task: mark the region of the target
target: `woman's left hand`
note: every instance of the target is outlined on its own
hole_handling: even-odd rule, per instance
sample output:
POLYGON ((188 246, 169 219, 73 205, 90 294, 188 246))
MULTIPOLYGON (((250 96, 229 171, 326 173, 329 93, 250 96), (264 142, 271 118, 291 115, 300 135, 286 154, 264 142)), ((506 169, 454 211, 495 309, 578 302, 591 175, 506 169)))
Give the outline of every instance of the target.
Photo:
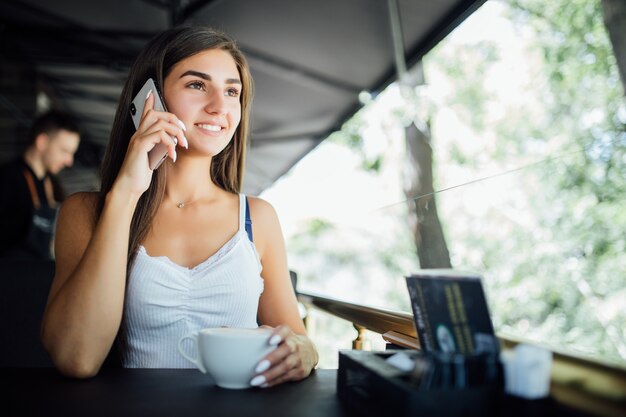
POLYGON ((250 382, 252 386, 268 387, 289 381, 296 381, 306 378, 311 372, 318 362, 318 354, 311 340, 305 335, 299 335, 295 333, 286 325, 282 325, 275 328, 273 333, 269 340, 270 344, 278 346, 262 360, 258 364, 255 371, 257 374, 250 382))

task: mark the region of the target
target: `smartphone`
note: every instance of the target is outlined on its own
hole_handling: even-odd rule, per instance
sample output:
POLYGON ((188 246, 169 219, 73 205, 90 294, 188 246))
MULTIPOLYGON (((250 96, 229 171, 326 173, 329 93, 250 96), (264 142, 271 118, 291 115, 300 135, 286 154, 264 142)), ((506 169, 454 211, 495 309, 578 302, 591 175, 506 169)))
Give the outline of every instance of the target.
MULTIPOLYGON (((154 109, 161 111, 167 111, 156 84, 152 78, 149 78, 132 101, 130 108, 131 116, 136 130, 141 120, 148 92, 151 90, 154 97, 154 109)), ((148 154, 150 169, 155 170, 161 165, 166 158, 168 153, 168 149, 166 145, 162 143, 158 143, 148 154)), ((173 137, 173 138, 176 143, 177 139, 173 137)))

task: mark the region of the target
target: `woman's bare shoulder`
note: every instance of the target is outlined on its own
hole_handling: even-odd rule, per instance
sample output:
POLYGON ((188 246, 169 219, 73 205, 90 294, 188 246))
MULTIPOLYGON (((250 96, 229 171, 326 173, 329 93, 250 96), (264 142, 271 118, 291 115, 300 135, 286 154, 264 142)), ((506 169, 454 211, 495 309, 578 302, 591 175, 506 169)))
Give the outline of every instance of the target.
POLYGON ((248 197, 248 200, 250 208, 250 213, 253 226, 261 231, 261 233, 266 234, 273 235, 281 230, 280 223, 277 212, 271 203, 259 197, 248 197))
POLYGON ((61 278, 61 282, 67 278, 71 272, 75 269, 83 254, 93 234, 96 223, 96 210, 98 198, 98 193, 81 192, 72 195, 63 201, 59 214, 56 227, 55 246, 55 254, 57 270, 56 276, 61 278))
POLYGON ((99 192, 77 192, 70 195, 65 201, 64 199, 64 204, 70 202, 75 203, 81 202, 84 204, 96 204, 98 200, 99 192))
POLYGON ((265 200, 259 197, 247 196, 247 199, 250 206, 251 215, 255 214, 264 218, 267 216, 277 217, 276 211, 272 205, 272 204, 265 200))
POLYGON ((283 241, 282 229, 275 209, 269 202, 261 198, 255 197, 248 197, 248 201, 250 206, 250 215, 252 223, 252 227, 254 236, 254 242, 261 257, 263 259, 267 248, 274 246, 278 243, 283 241))
POLYGON ((89 225, 95 225, 97 216, 98 194, 97 192, 78 192, 73 194, 63 201, 59 216, 59 222, 66 220, 71 220, 72 223, 84 226, 89 225))

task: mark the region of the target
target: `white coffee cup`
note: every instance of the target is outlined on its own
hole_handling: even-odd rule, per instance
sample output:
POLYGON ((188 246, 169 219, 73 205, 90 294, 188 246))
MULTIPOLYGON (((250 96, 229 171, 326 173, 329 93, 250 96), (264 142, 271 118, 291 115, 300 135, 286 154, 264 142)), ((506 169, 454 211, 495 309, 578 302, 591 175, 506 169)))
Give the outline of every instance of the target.
POLYGON ((246 328, 225 328, 206 328, 194 333, 183 336, 178 343, 178 350, 184 357, 196 365, 199 370, 210 375, 218 386, 231 389, 241 389, 250 387, 250 381, 255 374, 255 368, 262 359, 276 347, 268 343, 273 330, 265 328, 250 329, 246 328), (185 351, 183 344, 186 339, 192 340, 197 356, 190 355, 185 351))

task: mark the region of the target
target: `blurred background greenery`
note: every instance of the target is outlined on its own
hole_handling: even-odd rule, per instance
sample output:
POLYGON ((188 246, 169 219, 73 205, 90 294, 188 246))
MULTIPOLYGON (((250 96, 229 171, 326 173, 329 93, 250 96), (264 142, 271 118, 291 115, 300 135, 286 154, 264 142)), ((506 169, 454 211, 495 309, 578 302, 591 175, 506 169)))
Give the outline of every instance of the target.
MULTIPOLYGON (((383 92, 370 92, 361 111, 264 195, 284 215, 288 210, 281 201, 298 198, 290 182, 302 183, 302 175, 314 176, 314 183, 303 190, 308 201, 324 201, 323 205, 285 226, 291 268, 299 273, 299 289, 360 303, 410 311, 404 277, 420 267, 451 267, 481 273, 497 332, 609 362, 626 363, 626 209, 626 104, 618 67, 603 18, 602 2, 595 0, 490 0, 432 51, 411 73, 424 82, 412 87, 393 85, 383 92)), ((336 367, 338 349, 348 348, 356 333, 351 324, 315 311, 311 332, 322 353, 321 367, 336 367)), ((380 336, 371 335, 372 349, 384 348, 380 336)))

